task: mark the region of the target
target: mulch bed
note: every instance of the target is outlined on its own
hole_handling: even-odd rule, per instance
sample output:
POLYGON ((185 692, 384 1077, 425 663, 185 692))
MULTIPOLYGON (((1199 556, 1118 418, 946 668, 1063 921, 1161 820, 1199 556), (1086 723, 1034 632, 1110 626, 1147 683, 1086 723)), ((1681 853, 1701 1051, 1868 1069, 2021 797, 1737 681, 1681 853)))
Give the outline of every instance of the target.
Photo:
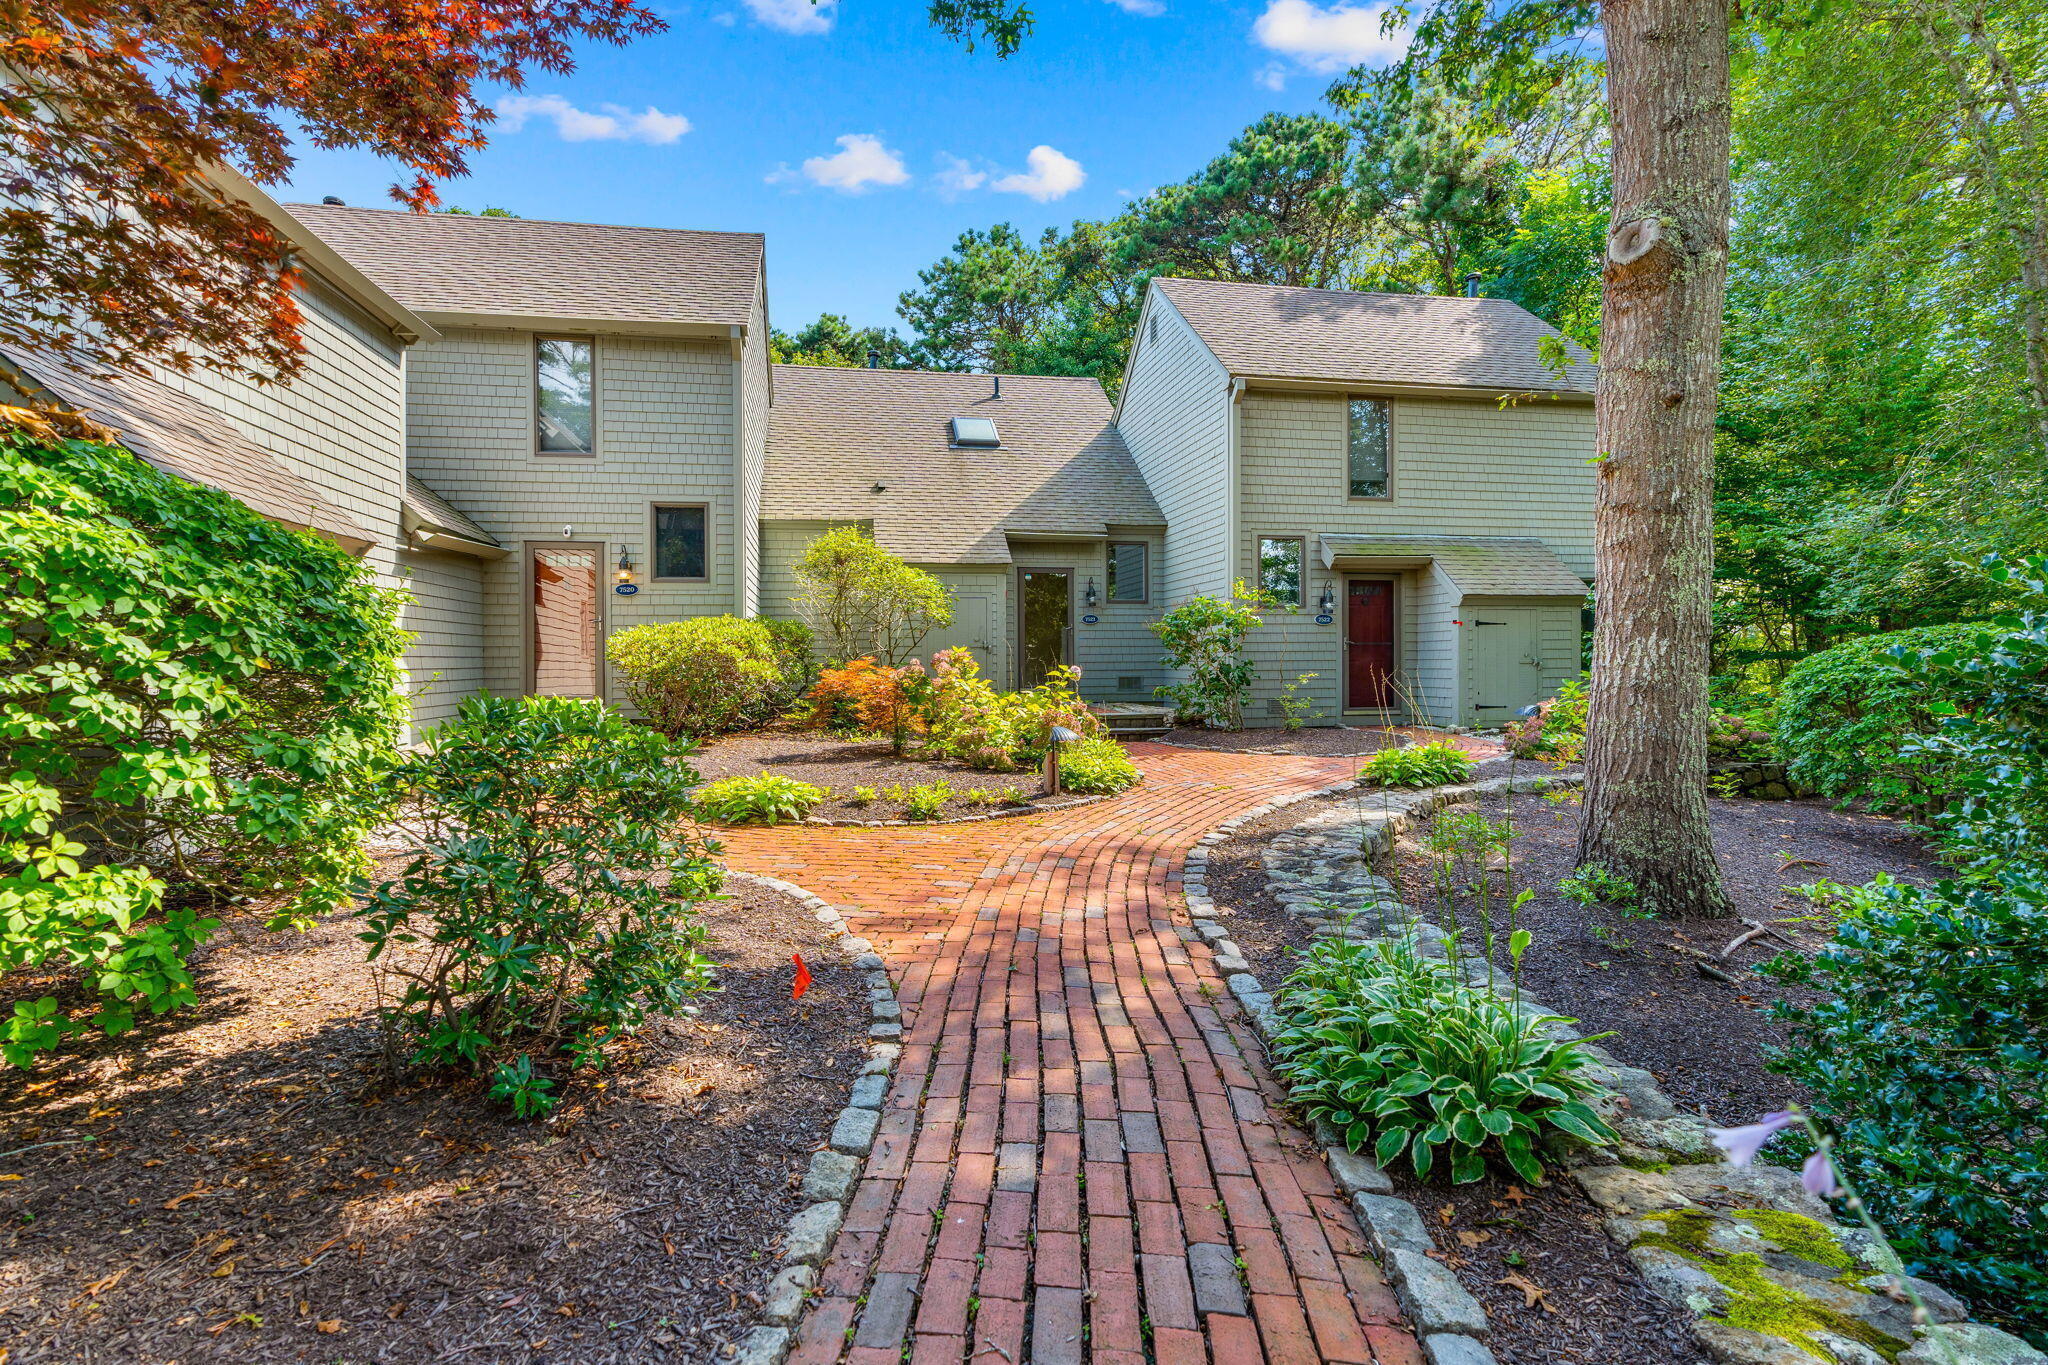
POLYGON ((470 1087, 383 1081, 370 980, 349 918, 328 918, 307 934, 268 934, 255 916, 229 922, 200 957, 199 1005, 123 1037, 83 1045, 31 1073, 0 1072, 0 1154, 0 1247, 0 1355, 11 1365, 48 1361, 646 1361, 705 1358, 743 1333, 776 1262, 769 1245, 798 1204, 794 1189, 865 1057, 866 991, 801 907, 779 892, 735 882, 731 899, 708 912, 723 990, 701 997, 700 1012, 651 1024, 601 1079, 575 1082, 551 1122, 519 1123, 470 1087), (791 1002, 792 952, 802 952, 816 979, 801 1003, 791 1002))
POLYGON ((1309 756, 1362 756, 1401 744, 1447 742, 1481 759, 1501 752, 1499 745, 1490 739, 1415 726, 1383 727, 1306 726, 1292 733, 1281 727, 1223 730, 1186 726, 1174 729, 1162 738, 1166 742, 1187 747, 1230 752, 1262 752, 1309 756))
POLYGON ((950 760, 894 756, 887 741, 851 741, 813 732, 776 730, 729 735, 710 740, 689 761, 707 781, 730 776, 750 776, 766 771, 827 789, 832 796, 810 812, 814 817, 837 820, 875 821, 904 818, 904 802, 881 795, 873 802, 857 803, 850 799, 855 787, 870 787, 879 794, 896 785, 907 788, 944 781, 956 794, 939 809, 939 821, 990 811, 1024 809, 1038 802, 1042 777, 1036 770, 1005 773, 980 771, 950 760), (999 796, 1012 789, 1024 800, 973 801, 963 795, 976 790, 999 796))
MULTIPOLYGON (((1746 945, 1725 962, 1717 956, 1741 924, 1646 921, 1601 908, 1587 911, 1557 894, 1555 884, 1572 870, 1579 806, 1527 795, 1514 798, 1516 883, 1539 892, 1517 921, 1535 934, 1523 981, 1531 995, 1577 1020, 1583 1032, 1619 1031, 1604 1044, 1623 1061, 1651 1070, 1677 1104, 1740 1123, 1799 1096, 1792 1083, 1765 1070, 1760 1048, 1779 1039, 1779 1029, 1759 1011, 1783 990, 1749 970, 1780 948, 1765 941, 1746 945), (1701 976, 1695 959, 1672 944, 1704 951, 1738 980, 1732 985, 1701 976)), ((1702 1362, 1683 1313, 1650 1292, 1603 1231, 1598 1214, 1573 1184, 1557 1181, 1529 1190, 1495 1176, 1463 1188, 1417 1182, 1394 1172, 1398 1193, 1418 1204, 1463 1284, 1482 1300, 1494 1325, 1493 1349, 1503 1364, 1702 1362)), ((1831 929, 1813 905, 1784 895, 1784 888, 1820 879, 1854 884, 1886 871, 1903 880, 1929 880, 1940 872, 1924 844, 1895 821, 1812 802, 1714 801, 1708 803, 1724 875, 1738 914, 1769 922, 1809 947, 1831 929)), ((1259 980, 1275 990, 1314 936, 1267 895, 1259 854, 1264 842, 1315 811, 1372 802, 1376 794, 1365 790, 1299 804, 1246 824, 1209 855, 1208 878, 1213 899, 1233 911, 1226 924, 1259 980)), ((1405 856, 1395 869, 1406 901, 1433 916, 1433 895, 1424 869, 1405 856)), ((1497 819, 1506 809, 1499 796, 1478 806, 1497 819)), ((1505 776, 1505 763, 1483 763, 1480 777, 1505 776)))

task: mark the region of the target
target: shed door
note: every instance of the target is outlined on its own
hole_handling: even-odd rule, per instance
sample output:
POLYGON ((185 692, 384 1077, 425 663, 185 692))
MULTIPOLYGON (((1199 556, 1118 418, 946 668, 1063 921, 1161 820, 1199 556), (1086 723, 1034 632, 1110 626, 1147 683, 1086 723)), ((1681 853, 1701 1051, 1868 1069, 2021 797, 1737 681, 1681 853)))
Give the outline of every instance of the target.
POLYGON ((1354 579, 1348 581, 1345 625, 1346 639, 1346 708, 1351 709, 1393 709, 1397 704, 1394 676, 1396 657, 1394 584, 1388 580, 1354 579))
POLYGON ((1545 700, 1547 692, 1539 632, 1540 613, 1532 608, 1462 607, 1471 628, 1469 639, 1472 656, 1472 712, 1481 726, 1506 722, 1517 709, 1545 700))

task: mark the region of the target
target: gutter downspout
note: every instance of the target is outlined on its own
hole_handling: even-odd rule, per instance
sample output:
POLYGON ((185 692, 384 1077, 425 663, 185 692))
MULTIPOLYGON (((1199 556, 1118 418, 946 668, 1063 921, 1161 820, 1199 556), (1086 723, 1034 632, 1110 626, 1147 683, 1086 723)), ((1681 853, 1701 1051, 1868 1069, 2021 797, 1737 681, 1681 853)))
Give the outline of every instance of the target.
POLYGON ((1224 526, 1226 548, 1224 581, 1218 594, 1228 596, 1240 575, 1237 570, 1242 561, 1245 547, 1239 544, 1240 530, 1243 523, 1241 464, 1243 399, 1247 389, 1247 380, 1234 376, 1230 378, 1226 430, 1225 472, 1227 483, 1224 526))

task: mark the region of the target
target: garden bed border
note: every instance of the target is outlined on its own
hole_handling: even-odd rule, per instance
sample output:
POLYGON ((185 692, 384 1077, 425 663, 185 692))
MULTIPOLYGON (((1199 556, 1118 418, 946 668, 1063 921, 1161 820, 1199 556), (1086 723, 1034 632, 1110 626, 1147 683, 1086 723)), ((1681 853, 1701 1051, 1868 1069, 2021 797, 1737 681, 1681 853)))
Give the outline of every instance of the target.
MULTIPOLYGON (((1804 1191, 1795 1172, 1759 1162, 1742 1171, 1719 1158, 1703 1119, 1680 1112, 1647 1071, 1621 1064, 1602 1048, 1588 1044, 1602 1081, 1625 1106, 1609 1116, 1622 1138, 1614 1152, 1574 1142, 1556 1144, 1550 1154, 1606 1215, 1603 1225, 1653 1290, 1691 1315, 1695 1337, 1710 1356, 1726 1365, 1793 1365, 1816 1357, 1781 1337, 1730 1325, 1713 1317, 1731 1304, 1731 1291, 1690 1257, 1659 1244, 1674 1241, 1673 1211, 1709 1215, 1703 1244, 1771 1254, 1817 1290, 1810 1298, 1825 1301, 1824 1285, 1869 1301, 1861 1306, 1914 1334, 1895 1357, 1896 1365, 2048 1365, 2048 1357, 2007 1333, 1968 1321, 1964 1305, 1934 1285, 1904 1276, 1889 1248, 1860 1228, 1840 1228, 1826 1204, 1804 1191), (1847 1273, 1814 1264, 1828 1279, 1813 1278, 1793 1246, 1780 1247, 1739 1215, 1758 1206, 1820 1223, 1853 1264, 1847 1273), (1916 1329, 1903 1290, 1908 1282, 1934 1318, 1916 1329), (1709 1195, 1735 1198, 1746 1206, 1733 1215, 1701 1205, 1709 1195), (1853 1287, 1842 1283, 1861 1269, 1853 1287)), ((1393 1196, 1391 1180, 1369 1155, 1352 1152, 1332 1127, 1318 1120, 1315 1135, 1333 1175, 1351 1198, 1431 1365, 1498 1365, 1482 1340, 1490 1331, 1484 1309, 1447 1267, 1429 1255, 1436 1245, 1413 1202, 1393 1196)), ((1355 781, 1277 800, 1233 817, 1205 834, 1187 856, 1183 887, 1194 931, 1210 945, 1228 987, 1270 1050, 1278 1021, 1275 1002, 1229 937, 1207 885, 1208 850, 1226 841, 1240 826, 1296 802, 1363 786, 1355 781)), ((1506 777, 1413 790, 1397 797, 1387 788, 1378 818, 1361 816, 1360 852, 1368 868, 1417 817, 1486 795, 1584 785, 1581 773, 1524 778, 1506 777)), ((1845 1361, 1886 1359, 1857 1343, 1812 1327, 1809 1333, 1845 1361)), ((1367 880, 1366 891, 1383 912, 1391 901, 1411 924, 1421 917, 1367 880)), ((1550 1013, 1525 996, 1524 1013, 1550 1013)), ((1580 1037, 1568 1027, 1553 1025, 1558 1037, 1580 1037)), ((1371 937, 1347 925, 1344 934, 1371 937)))
POLYGON ((902 1045, 901 1010, 892 978, 869 940, 852 934, 840 909, 798 884, 761 874, 727 870, 726 879, 750 882, 784 893, 809 910, 845 960, 865 974, 870 1006, 868 1060, 849 1088, 849 1100, 835 1118, 823 1149, 814 1152, 800 1191, 805 1203, 766 1250, 784 1263, 767 1287, 758 1315, 761 1321, 738 1342, 734 1365, 780 1365, 792 1346, 795 1330, 840 1227, 879 1128, 882 1107, 902 1045))

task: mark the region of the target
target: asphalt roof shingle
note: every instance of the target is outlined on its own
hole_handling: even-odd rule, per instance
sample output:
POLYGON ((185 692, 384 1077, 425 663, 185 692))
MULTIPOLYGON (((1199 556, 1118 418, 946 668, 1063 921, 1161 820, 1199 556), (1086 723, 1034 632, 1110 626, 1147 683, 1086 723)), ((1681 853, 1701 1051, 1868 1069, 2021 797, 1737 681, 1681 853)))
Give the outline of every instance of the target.
POLYGON ((375 544, 377 537, 284 462, 247 437, 202 400, 145 375, 127 371, 108 371, 83 357, 11 352, 7 358, 51 393, 118 432, 125 447, 161 471, 229 494, 262 516, 293 527, 315 529, 356 550, 375 544))
POLYGON ((1557 330, 1514 303, 1498 299, 1374 293, 1162 277, 1153 283, 1232 374, 1253 377, 1513 391, 1593 393, 1597 372, 1584 348, 1566 342, 1574 361, 1563 376, 1543 363, 1538 344, 1557 330))
POLYGON ((1525 537, 1470 537, 1328 533, 1320 538, 1325 567, 1340 559, 1429 563, 1466 596, 1584 596, 1588 585, 1541 539, 1525 537))
POLYGON ((1162 526, 1165 521, 1114 426, 1110 402, 1094 379, 1003 375, 998 399, 991 375, 777 365, 770 414, 762 517, 766 519, 872 521, 877 542, 916 563, 1009 563, 1007 532, 1101 537, 1110 525, 1162 526), (959 415, 994 419, 1001 443, 997 448, 953 448, 948 420, 959 415))
POLYGON ((294 203, 285 208, 397 300, 417 313, 556 317, 625 323, 687 323, 745 326, 751 317, 762 269, 764 239, 761 234, 636 227, 294 203))

